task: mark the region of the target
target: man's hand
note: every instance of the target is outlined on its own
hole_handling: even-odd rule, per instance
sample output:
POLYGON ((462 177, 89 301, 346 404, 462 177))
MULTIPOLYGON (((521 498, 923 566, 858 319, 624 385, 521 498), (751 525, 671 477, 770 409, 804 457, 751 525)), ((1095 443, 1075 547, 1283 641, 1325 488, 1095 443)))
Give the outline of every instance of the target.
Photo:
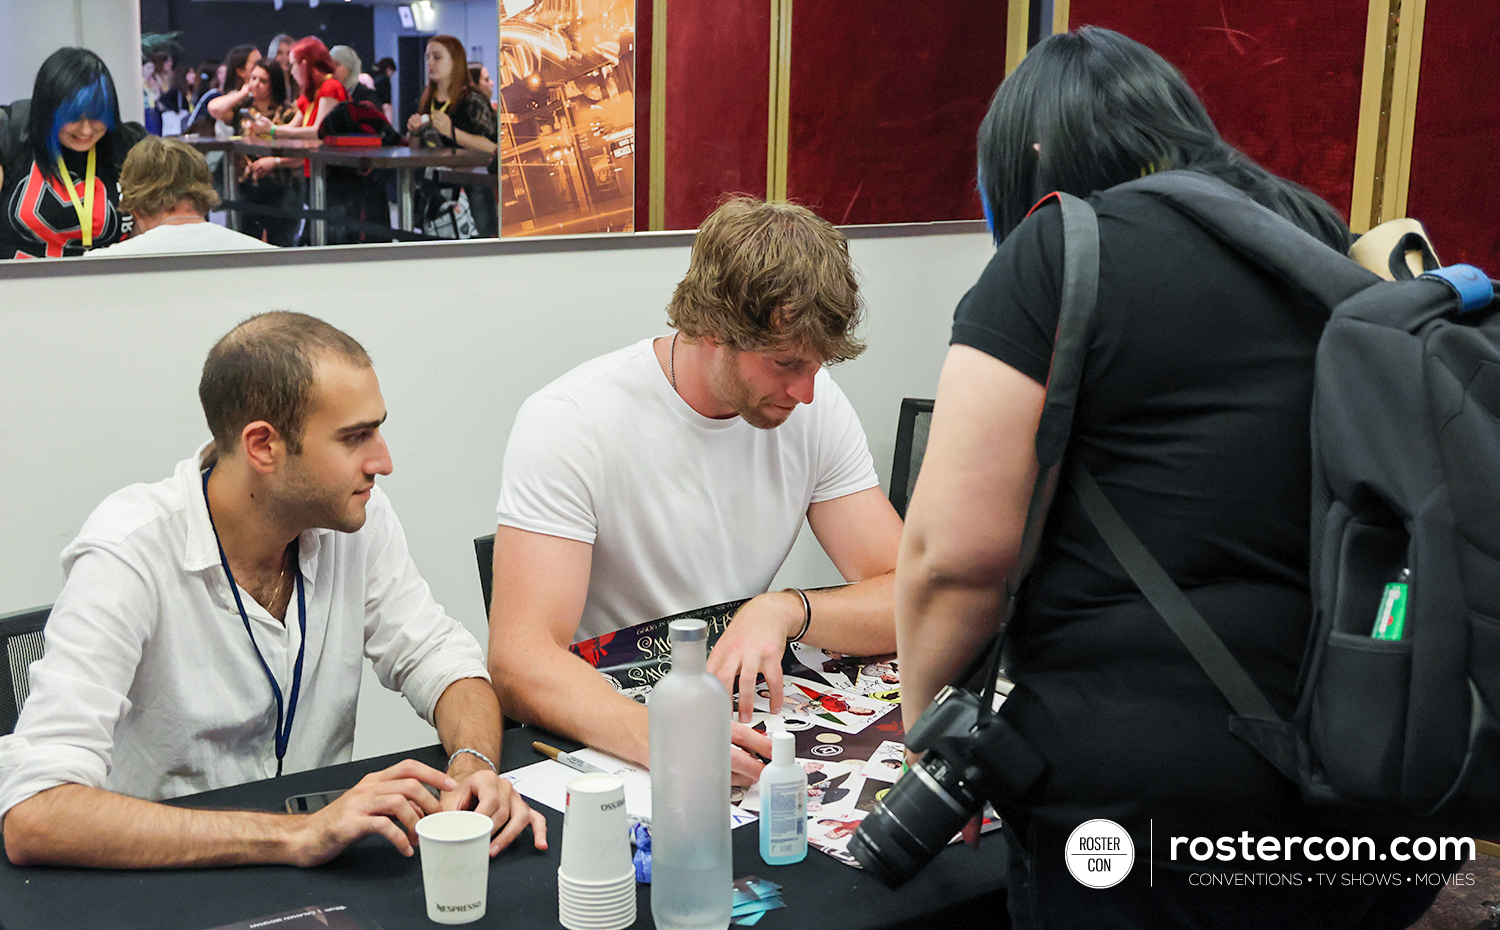
POLYGON ((327 807, 302 819, 293 837, 290 861, 299 866, 319 865, 332 859, 353 842, 367 835, 378 834, 385 837, 405 856, 412 856, 416 842, 415 825, 421 817, 442 809, 427 786, 443 791, 456 792, 459 784, 446 774, 414 760, 405 760, 382 771, 369 774, 327 807))
POLYGON ((526 827, 531 826, 536 850, 543 850, 547 848, 545 819, 541 813, 532 810, 510 783, 496 774, 487 766, 475 759, 478 767, 465 774, 453 773, 458 779, 456 789, 440 794, 441 810, 472 810, 491 816, 495 830, 489 851, 491 857, 514 841, 526 827))
POLYGON ((772 756, 772 743, 768 736, 741 723, 731 722, 731 782, 736 785, 747 786, 754 784, 758 780, 767 760, 772 756))
POLYGON ((804 615, 801 598, 791 591, 765 593, 752 599, 738 610, 712 650, 707 663, 707 670, 716 676, 732 695, 738 680, 739 721, 746 724, 751 720, 757 676, 763 673, 768 688, 771 713, 780 713, 783 698, 781 662, 789 638, 800 629, 804 615))

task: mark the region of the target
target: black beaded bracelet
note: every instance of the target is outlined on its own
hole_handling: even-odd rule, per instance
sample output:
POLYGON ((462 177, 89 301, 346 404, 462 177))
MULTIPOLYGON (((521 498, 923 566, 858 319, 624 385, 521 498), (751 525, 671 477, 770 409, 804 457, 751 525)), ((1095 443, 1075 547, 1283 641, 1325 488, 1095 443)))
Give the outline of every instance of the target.
POLYGON ((796 588, 789 588, 784 590, 797 594, 801 600, 804 608, 804 620, 800 629, 797 634, 788 640, 789 643, 793 643, 800 642, 807 632, 810 626, 812 617, 812 613, 809 599, 803 590, 796 588))

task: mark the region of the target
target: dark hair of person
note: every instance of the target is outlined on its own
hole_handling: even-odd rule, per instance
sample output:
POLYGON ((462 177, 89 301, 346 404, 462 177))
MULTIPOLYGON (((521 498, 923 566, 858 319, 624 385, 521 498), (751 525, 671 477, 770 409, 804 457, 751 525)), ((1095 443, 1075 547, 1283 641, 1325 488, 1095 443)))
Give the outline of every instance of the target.
POLYGON ((827 363, 855 359, 866 346, 853 332, 862 317, 863 307, 843 233, 805 207, 787 202, 767 202, 741 196, 727 199, 702 224, 694 240, 688 272, 677 286, 667 308, 670 326, 692 339, 711 338, 741 352, 808 347, 827 363))
POLYGON ((986 214, 997 242, 1011 232, 1043 195, 1059 190, 1083 197, 1159 170, 1188 169, 1217 177, 1341 252, 1348 250, 1348 225, 1330 205, 1302 186, 1272 174, 1226 142, 1181 74, 1157 53, 1120 33, 1087 25, 1074 32, 1053 35, 1038 43, 998 88, 978 132, 978 183, 986 214))
MULTIPOLYGON (((447 51, 452 61, 452 69, 446 94, 448 101, 457 102, 472 84, 465 50, 462 42, 452 35, 435 35, 430 38, 428 44, 436 43, 443 46, 447 51)), ((429 79, 421 97, 418 108, 419 113, 431 112, 438 89, 435 81, 429 79)))
POLYGON ((238 90, 243 86, 243 82, 238 73, 245 66, 251 55, 259 50, 253 45, 240 45, 231 49, 226 56, 226 69, 225 86, 221 89, 225 94, 238 90))
POLYGON ((62 48, 49 55, 37 72, 29 112, 28 136, 31 155, 44 177, 53 180, 58 178, 56 161, 61 151, 59 132, 64 125, 86 119, 97 120, 106 126, 106 134, 99 142, 101 159, 113 155, 108 150, 112 140, 108 133, 121 123, 116 89, 107 66, 94 52, 80 48, 62 48))
POLYGON ((287 103, 287 83, 284 71, 278 62, 274 59, 261 58, 251 70, 264 70, 267 75, 272 105, 279 108, 287 103))
POLYGON ((470 79, 470 83, 477 86, 481 80, 482 76, 482 65, 472 63, 468 65, 468 71, 470 79))
POLYGON ((367 352, 355 339, 320 319, 292 311, 274 311, 254 316, 235 327, 210 350, 200 379, 199 397, 219 455, 224 458, 237 453, 240 433, 249 424, 263 420, 277 430, 291 455, 302 453, 305 423, 316 401, 316 368, 322 354, 328 353, 358 367, 372 366, 367 352))
POLYGON ((296 42, 292 47, 290 54, 293 60, 303 62, 307 79, 306 85, 300 89, 302 98, 309 101, 313 100, 324 82, 333 77, 335 66, 326 46, 321 40, 314 36, 308 36, 296 42))

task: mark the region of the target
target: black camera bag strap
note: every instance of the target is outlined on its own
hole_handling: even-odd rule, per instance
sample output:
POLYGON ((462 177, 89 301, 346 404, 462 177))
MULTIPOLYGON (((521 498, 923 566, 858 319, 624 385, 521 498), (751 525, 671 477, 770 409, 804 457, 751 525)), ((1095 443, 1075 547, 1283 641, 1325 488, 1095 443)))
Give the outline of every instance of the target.
POLYGON ((1063 456, 1072 427, 1087 347, 1090 323, 1097 301, 1099 266, 1098 220, 1094 211, 1085 201, 1064 192, 1053 192, 1033 206, 1032 213, 1056 199, 1061 209, 1064 231, 1064 259, 1058 324, 1046 388, 1046 395, 1035 441, 1039 468, 1030 499, 1019 550, 1022 569, 1005 579, 1007 601, 1002 629, 959 681, 972 681, 975 668, 984 670, 980 717, 994 719, 994 693, 1000 672, 1006 632, 1014 615, 1018 592, 1038 546, 1051 492, 1057 485, 1063 456))

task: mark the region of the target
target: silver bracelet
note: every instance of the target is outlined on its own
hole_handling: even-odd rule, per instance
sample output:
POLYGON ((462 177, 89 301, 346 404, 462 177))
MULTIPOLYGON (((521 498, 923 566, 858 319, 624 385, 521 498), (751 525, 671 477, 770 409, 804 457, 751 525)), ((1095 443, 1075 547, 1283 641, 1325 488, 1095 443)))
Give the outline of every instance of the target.
POLYGON ((471 748, 459 748, 450 755, 448 762, 448 767, 451 768, 454 760, 461 754, 470 754, 480 759, 488 765, 498 774, 498 767, 495 762, 481 752, 471 748))
POLYGON ((793 643, 800 642, 808 631, 812 617, 812 613, 809 599, 803 590, 796 588, 789 588, 784 590, 797 594, 801 600, 804 608, 804 619, 801 627, 797 634, 789 639, 787 643, 793 643))

